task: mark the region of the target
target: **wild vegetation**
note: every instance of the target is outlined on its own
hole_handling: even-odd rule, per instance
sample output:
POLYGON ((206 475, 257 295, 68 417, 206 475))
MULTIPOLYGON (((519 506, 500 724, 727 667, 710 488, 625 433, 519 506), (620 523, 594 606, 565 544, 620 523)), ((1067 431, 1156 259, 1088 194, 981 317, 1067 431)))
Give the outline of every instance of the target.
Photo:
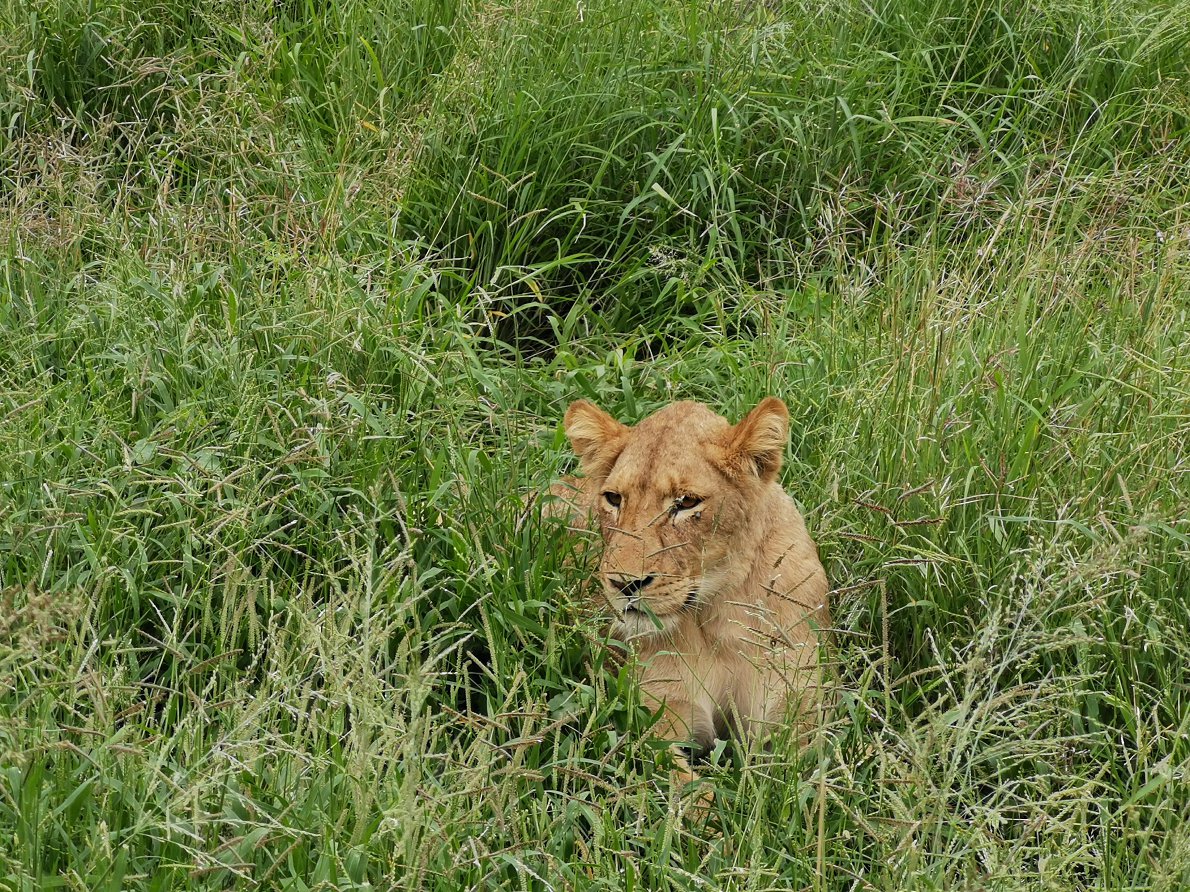
POLYGON ((851 3, 654 0, 2 0, 0 37, 0 889, 943 889, 1178 890, 1190 885, 1190 10, 1181 0, 882 0, 851 3), (782 478, 805 512, 832 581, 835 706, 810 744, 720 745, 699 768, 717 796, 709 828, 687 821, 627 672, 602 637, 560 529, 526 507, 526 496, 574 466, 558 424, 568 401, 585 396, 630 422, 675 398, 697 398, 735 419, 768 393, 787 401, 795 430, 782 478))

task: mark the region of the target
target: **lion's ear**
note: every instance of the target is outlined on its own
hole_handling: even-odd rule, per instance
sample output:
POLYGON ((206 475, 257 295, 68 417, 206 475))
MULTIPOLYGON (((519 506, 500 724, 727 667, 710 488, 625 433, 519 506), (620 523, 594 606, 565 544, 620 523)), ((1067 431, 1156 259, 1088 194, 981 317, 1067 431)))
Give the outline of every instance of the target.
POLYGON ((734 468, 752 469, 763 482, 773 481, 780 470, 789 434, 789 412, 784 403, 775 397, 766 397, 742 420, 732 429, 726 452, 727 463, 734 468))
POLYGON ((629 428, 587 400, 577 400, 570 405, 564 417, 564 429, 575 453, 578 457, 583 471, 588 477, 602 477, 608 474, 626 443, 629 428))

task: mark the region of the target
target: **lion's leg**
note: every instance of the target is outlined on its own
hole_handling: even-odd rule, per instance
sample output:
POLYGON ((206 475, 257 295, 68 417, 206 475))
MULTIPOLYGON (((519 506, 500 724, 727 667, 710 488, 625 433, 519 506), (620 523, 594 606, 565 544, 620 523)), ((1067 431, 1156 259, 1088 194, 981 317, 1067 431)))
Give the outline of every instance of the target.
MULTIPOLYGON (((691 765, 685 748, 692 746, 699 749, 709 746, 714 738, 714 727, 710 711, 682 696, 670 696, 660 697, 646 689, 644 693, 646 703, 656 710, 660 706, 661 714, 655 727, 656 737, 672 742, 671 750, 673 755, 674 768, 671 779, 683 789, 700 778, 691 765)), ((713 792, 704 786, 697 791, 693 808, 695 816, 703 821, 709 816, 709 810, 714 798, 713 792)))

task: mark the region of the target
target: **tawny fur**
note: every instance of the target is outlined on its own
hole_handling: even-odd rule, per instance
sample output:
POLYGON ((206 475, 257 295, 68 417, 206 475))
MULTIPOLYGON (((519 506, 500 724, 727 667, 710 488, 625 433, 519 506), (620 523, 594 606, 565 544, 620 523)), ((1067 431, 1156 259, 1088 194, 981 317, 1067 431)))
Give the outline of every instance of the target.
POLYGON ((819 685, 819 631, 828 627, 827 579, 801 515, 777 481, 788 433, 788 411, 781 401, 768 397, 735 427, 700 403, 674 403, 630 428, 583 400, 569 406, 564 426, 585 474, 550 488, 574 525, 598 530, 603 542, 598 587, 612 614, 612 632, 634 647, 645 702, 665 709, 658 732, 676 742, 706 747, 732 729, 747 735, 761 734, 791 715, 804 729, 815 717, 819 685))

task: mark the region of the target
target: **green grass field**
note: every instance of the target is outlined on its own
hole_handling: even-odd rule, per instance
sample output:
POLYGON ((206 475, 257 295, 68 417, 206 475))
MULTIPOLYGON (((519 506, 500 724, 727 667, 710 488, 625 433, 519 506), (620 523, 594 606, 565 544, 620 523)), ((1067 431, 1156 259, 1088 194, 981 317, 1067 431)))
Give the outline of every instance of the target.
POLYGON ((1185 0, 878 0, 852 3, 655 0, 0 0, 0 890, 332 889, 1181 890, 1190 887, 1190 9, 1185 0), (700 768, 717 795, 710 829, 687 822, 630 677, 609 657, 558 528, 524 509, 524 496, 574 467, 559 422, 569 400, 588 397, 629 422, 676 398, 700 399, 734 420, 768 393, 787 401, 794 428, 782 480, 802 506, 833 584, 835 708, 810 745, 722 746, 700 768))

